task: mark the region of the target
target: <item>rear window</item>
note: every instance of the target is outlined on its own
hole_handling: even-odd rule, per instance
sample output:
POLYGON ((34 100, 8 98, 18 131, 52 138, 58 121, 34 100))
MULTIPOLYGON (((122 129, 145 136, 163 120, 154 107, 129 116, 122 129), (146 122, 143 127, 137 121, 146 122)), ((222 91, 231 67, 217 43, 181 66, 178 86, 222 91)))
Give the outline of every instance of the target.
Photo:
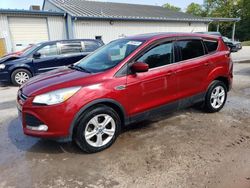
POLYGON ((216 51, 218 47, 218 41, 216 40, 204 40, 204 43, 207 49, 208 53, 211 53, 216 51))
POLYGON ((81 53, 82 51, 82 47, 80 42, 65 42, 67 43, 62 43, 60 44, 60 48, 61 54, 70 54, 81 53))
POLYGON ((83 41, 82 44, 84 53, 85 52, 92 52, 99 48, 101 45, 99 42, 93 41, 83 41))
POLYGON ((203 45, 201 40, 180 40, 182 41, 177 41, 176 44, 177 49, 180 51, 181 55, 181 59, 182 61, 194 58, 199 57, 204 55, 204 50, 203 45))

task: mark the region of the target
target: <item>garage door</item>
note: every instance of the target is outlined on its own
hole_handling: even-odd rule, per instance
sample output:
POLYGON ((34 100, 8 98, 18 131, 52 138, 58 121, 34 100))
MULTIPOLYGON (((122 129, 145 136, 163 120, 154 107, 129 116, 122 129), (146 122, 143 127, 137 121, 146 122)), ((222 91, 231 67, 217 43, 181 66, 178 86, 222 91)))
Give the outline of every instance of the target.
POLYGON ((47 22, 46 18, 31 18, 13 17, 9 17, 8 19, 13 49, 15 51, 17 51, 23 49, 29 45, 32 44, 43 41, 47 41, 48 39, 48 33, 47 22))

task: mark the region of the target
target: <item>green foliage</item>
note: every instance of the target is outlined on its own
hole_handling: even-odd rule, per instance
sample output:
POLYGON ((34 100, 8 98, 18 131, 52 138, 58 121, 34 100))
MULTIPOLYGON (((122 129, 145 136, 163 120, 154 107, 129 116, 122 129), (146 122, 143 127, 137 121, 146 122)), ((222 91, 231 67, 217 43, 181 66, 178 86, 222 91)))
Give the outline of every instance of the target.
MULTIPOLYGON (((235 18, 240 17, 241 21, 237 23, 236 28, 236 38, 240 39, 241 40, 250 40, 250 0, 204 0, 204 4, 203 5, 195 4, 197 3, 192 3, 187 7, 186 12, 197 16, 210 17, 214 17, 235 18)), ((222 22, 224 23, 220 23, 220 32, 224 35, 230 37, 232 32, 232 22, 222 22)), ((217 23, 213 23, 209 25, 209 30, 213 31, 217 29, 216 28, 217 23)))
POLYGON ((171 10, 180 12, 181 10, 181 8, 175 6, 168 3, 167 3, 163 5, 163 7, 168 9, 171 10))
POLYGON ((250 1, 248 0, 242 0, 241 14, 241 21, 237 24, 236 31, 237 36, 242 40, 250 40, 250 1))
POLYGON ((196 3, 192 3, 189 5, 188 6, 186 10, 186 14, 187 13, 198 16, 202 16, 204 15, 204 11, 202 5, 196 3))

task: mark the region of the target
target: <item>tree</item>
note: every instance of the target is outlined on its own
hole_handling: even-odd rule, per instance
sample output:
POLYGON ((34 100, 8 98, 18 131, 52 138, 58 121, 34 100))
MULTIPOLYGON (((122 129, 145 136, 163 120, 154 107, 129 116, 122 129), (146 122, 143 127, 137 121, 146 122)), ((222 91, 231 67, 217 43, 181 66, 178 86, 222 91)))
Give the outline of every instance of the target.
POLYGON ((171 10, 180 12, 181 10, 181 8, 175 6, 168 3, 167 3, 163 5, 163 7, 168 9, 171 10))
POLYGON ((236 35, 239 39, 243 41, 250 40, 250 1, 248 0, 242 0, 241 5, 241 11, 239 11, 241 19, 241 21, 237 24, 236 31, 236 35))
POLYGON ((186 10, 186 14, 187 13, 198 16, 204 16, 204 13, 202 5, 196 3, 193 3, 189 4, 186 10))

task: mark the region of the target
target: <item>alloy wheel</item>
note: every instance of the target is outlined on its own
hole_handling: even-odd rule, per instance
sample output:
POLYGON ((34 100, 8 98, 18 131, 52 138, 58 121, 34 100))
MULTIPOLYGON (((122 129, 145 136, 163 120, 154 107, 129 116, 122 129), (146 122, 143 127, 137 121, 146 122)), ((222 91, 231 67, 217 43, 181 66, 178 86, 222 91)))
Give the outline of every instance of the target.
POLYGON ((87 124, 87 125, 85 129, 84 135, 87 142, 87 143, 93 147, 101 147, 109 143, 114 136, 116 127, 114 119, 109 115, 107 114, 101 114, 94 116, 87 124))
POLYGON ((22 84, 29 80, 30 77, 29 76, 26 72, 18 72, 15 76, 15 81, 19 84, 21 85, 22 84))
POLYGON ((224 93, 226 93, 225 89, 221 86, 218 86, 214 88, 211 94, 210 102, 212 107, 216 109, 220 108, 223 104, 224 103, 226 94, 224 93))

